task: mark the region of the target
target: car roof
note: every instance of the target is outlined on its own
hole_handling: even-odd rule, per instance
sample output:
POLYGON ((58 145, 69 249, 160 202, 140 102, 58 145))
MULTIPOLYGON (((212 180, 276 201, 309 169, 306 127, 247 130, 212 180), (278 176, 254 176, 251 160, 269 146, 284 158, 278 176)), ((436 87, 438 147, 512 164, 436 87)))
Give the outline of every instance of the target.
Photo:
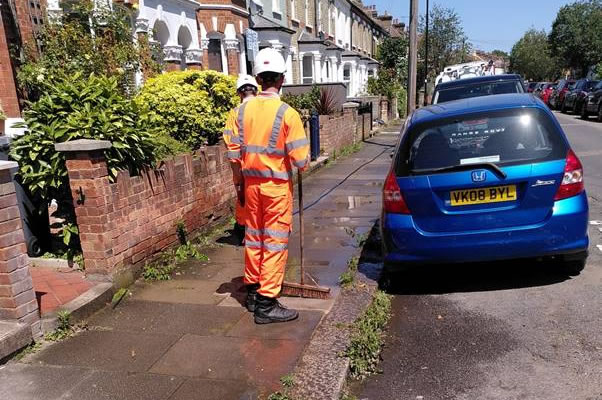
POLYGON ((513 93, 509 94, 504 94, 483 96, 457 100, 432 105, 418 109, 412 115, 410 123, 415 124, 433 121, 462 115, 482 112, 487 111, 494 111, 517 108, 538 108, 547 112, 547 108, 544 103, 531 94, 523 93, 518 94, 513 93))
POLYGON ((493 75, 481 76, 472 78, 458 79, 446 82, 439 83, 435 89, 438 90, 454 87, 463 86, 476 83, 491 82, 513 80, 521 80, 520 75, 516 74, 503 74, 501 75, 493 75))

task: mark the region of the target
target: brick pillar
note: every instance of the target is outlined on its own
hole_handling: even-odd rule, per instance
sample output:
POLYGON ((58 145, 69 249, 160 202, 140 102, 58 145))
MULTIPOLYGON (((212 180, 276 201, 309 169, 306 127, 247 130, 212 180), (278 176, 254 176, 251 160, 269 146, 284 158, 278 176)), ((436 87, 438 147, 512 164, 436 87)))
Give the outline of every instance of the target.
POLYGON ((380 112, 380 120, 381 118, 384 122, 388 122, 389 117, 388 112, 388 107, 389 103, 388 100, 384 99, 386 100, 380 100, 380 106, 379 104, 380 112))
POLYGON ((344 115, 347 120, 353 121, 353 127, 354 137, 353 139, 354 143, 358 141, 364 140, 364 137, 362 129, 363 127, 358 127, 358 112, 359 104, 354 102, 347 102, 343 104, 343 111, 344 115))
POLYGON ((80 233, 81 246, 87 273, 106 275, 110 273, 113 266, 113 244, 111 238, 106 233, 110 231, 110 221, 109 216, 113 210, 112 199, 107 164, 103 151, 111 147, 110 141, 81 139, 54 145, 57 151, 64 152, 78 228, 80 233))
POLYGON ((11 174, 11 169, 16 169, 18 165, 14 162, 0 161, 0 319, 14 320, 31 325, 33 337, 39 336, 41 326, 38 306, 29 269, 30 262, 27 253, 20 212, 18 206, 14 183, 11 174))
POLYGON ((14 75, 13 67, 11 61, 6 33, 4 27, 4 20, 5 16, 0 12, 0 102, 6 114, 9 118, 16 118, 20 117, 20 109, 14 75))
POLYGON ((169 72, 172 71, 179 71, 181 68, 181 63, 177 61, 166 61, 165 64, 165 70, 169 72))
POLYGON ((239 73, 240 68, 239 59, 239 54, 240 54, 237 50, 229 49, 227 51, 226 49, 228 67, 228 71, 229 75, 237 76, 239 73))

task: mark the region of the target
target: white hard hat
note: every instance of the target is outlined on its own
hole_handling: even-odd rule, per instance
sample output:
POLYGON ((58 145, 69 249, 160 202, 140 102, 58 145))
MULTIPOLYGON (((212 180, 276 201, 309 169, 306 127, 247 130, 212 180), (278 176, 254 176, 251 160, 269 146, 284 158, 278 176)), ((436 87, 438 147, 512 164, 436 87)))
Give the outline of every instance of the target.
POLYGON ((239 76, 236 83, 236 87, 237 91, 241 89, 242 87, 246 85, 250 85, 256 88, 257 90, 258 85, 256 81, 253 77, 249 75, 243 74, 244 75, 239 75, 239 76))
POLYGON ((255 65, 254 72, 255 76, 256 76, 264 72, 272 72, 282 74, 286 72, 286 66, 285 61, 280 52, 272 48, 264 48, 258 52, 255 58, 255 65))

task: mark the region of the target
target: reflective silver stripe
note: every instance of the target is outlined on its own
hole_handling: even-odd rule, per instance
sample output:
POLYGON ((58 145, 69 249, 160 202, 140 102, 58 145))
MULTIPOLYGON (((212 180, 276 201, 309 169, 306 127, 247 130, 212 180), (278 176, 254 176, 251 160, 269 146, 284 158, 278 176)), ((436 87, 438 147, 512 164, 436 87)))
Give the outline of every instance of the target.
POLYGON ((284 102, 279 108, 276 115, 272 128, 271 136, 270 136, 268 148, 275 149, 276 147, 282 124, 285 112, 288 110, 289 106, 284 102))
POLYGON ((233 132, 232 130, 224 130, 223 133, 224 136, 231 136, 233 132))
POLYGON ((265 231, 265 234, 271 237, 276 238, 289 238, 290 234, 290 232, 279 231, 265 228, 267 229, 263 230, 265 231))
POLYGON ((239 130, 240 142, 243 143, 244 141, 244 111, 246 107, 247 103, 243 103, 240 107, 238 111, 238 120, 239 130))
POLYGON ((251 235, 259 235, 257 236, 265 235, 269 236, 273 238, 282 238, 286 239, 290 237, 290 232, 279 231, 271 229, 264 229, 260 230, 246 227, 246 232, 250 234, 251 235))
POLYGON ((252 177, 273 178, 284 180, 289 180, 292 176, 292 172, 290 171, 285 172, 281 172, 269 170, 244 169, 242 172, 244 176, 252 177))
POLYGON ((255 235, 260 236, 264 234, 263 230, 259 230, 247 227, 246 228, 246 233, 248 233, 250 235, 255 235))
POLYGON ((288 249, 288 244, 280 244, 264 243, 263 246, 266 249, 272 251, 283 251, 288 249))
POLYGON ((295 161, 294 160, 293 165, 298 168, 304 168, 307 164, 308 159, 304 159, 306 160, 295 161))
POLYGON ((255 154, 264 154, 275 155, 284 157, 286 155, 284 151, 282 150, 276 149, 272 149, 262 146, 251 145, 247 145, 242 148, 244 153, 255 154))
POLYGON ((288 143, 286 143, 286 149, 287 153, 291 151, 300 147, 307 146, 311 144, 307 138, 303 138, 303 139, 296 140, 288 143))
POLYGON ((227 154, 228 159, 233 159, 242 157, 241 156, 241 152, 239 151, 228 151, 227 154))
POLYGON ((262 243, 261 242, 251 241, 245 239, 245 247, 254 248, 260 248, 262 247, 262 243))
POLYGON ((230 139, 232 144, 241 144, 240 141, 240 137, 238 136, 231 136, 231 138, 230 139))

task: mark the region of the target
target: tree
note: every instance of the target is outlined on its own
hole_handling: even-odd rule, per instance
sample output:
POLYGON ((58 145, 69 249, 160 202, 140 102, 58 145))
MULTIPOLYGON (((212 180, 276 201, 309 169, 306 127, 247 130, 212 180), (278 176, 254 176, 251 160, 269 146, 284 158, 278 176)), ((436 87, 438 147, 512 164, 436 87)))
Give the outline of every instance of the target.
POLYGON ((500 50, 496 49, 491 52, 492 55, 497 57, 507 59, 509 58, 509 54, 507 52, 500 50))
POLYGON ((406 36, 395 38, 385 38, 377 49, 376 58, 380 63, 379 74, 375 77, 369 77, 367 85, 367 90, 369 94, 385 96, 390 99, 397 96, 398 102, 398 110, 401 115, 405 115, 405 102, 408 73, 408 48, 409 43, 406 36))
MULTIPOLYGON (((444 8, 436 4, 430 12, 429 19, 429 31, 428 76, 429 80, 433 80, 446 66, 468 61, 469 55, 472 47, 463 29, 461 19, 454 9, 450 8, 444 8)), ((425 33, 426 21, 424 17, 420 18, 419 31, 421 35, 419 46, 418 48, 419 60, 424 60, 426 55, 426 37, 425 33)), ((424 61, 422 61, 418 67, 419 84, 424 81, 425 77, 424 70, 424 61)))
POLYGON ((549 36, 549 40, 552 56, 557 57, 563 67, 578 69, 584 76, 590 67, 601 61, 602 57, 602 0, 581 0, 560 9, 552 26, 552 30, 549 36))
POLYGON ((520 74, 529 80, 540 81, 549 80, 557 75, 557 63, 551 55, 546 33, 542 30, 538 31, 534 29, 530 29, 523 36, 513 47, 510 56, 510 69, 514 72, 520 74))

